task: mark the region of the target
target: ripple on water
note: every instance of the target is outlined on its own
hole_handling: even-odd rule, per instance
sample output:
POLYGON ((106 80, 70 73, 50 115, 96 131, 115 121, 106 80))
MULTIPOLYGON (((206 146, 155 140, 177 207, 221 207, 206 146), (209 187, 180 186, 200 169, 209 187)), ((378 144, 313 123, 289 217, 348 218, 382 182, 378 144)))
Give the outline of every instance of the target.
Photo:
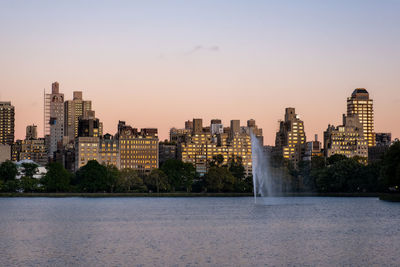
POLYGON ((374 198, 259 198, 256 206, 253 198, 66 198, 0 198, 0 260, 1 266, 143 266, 252 266, 275 265, 354 265, 358 266, 375 265, 397 265, 398 251, 400 247, 400 205, 380 201, 374 198))

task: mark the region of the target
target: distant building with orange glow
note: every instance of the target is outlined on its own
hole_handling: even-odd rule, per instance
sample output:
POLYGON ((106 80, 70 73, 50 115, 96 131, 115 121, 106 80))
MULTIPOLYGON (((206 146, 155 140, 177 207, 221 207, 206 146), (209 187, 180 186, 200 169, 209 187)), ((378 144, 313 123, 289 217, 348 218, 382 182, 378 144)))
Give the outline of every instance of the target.
POLYGON ((375 146, 374 120, 373 107, 373 101, 374 100, 370 99, 368 91, 364 88, 358 88, 353 91, 352 96, 347 99, 347 115, 350 116, 354 114, 357 114, 360 121, 363 127, 364 137, 366 140, 369 147, 375 146))
POLYGON ((305 147, 306 137, 304 129, 304 123, 295 112, 295 108, 285 108, 285 117, 284 121, 280 121, 279 126, 279 130, 276 134, 275 145, 277 152, 281 154, 283 158, 289 160, 295 164, 299 163, 302 158, 304 154, 305 147))

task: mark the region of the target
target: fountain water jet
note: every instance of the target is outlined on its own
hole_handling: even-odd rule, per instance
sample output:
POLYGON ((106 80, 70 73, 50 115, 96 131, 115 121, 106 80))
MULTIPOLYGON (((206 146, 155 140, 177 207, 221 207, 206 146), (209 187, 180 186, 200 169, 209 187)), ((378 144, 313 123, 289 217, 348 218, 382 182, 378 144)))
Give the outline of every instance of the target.
POLYGON ((257 200, 257 196, 265 197, 266 196, 273 196, 273 182, 270 170, 269 163, 269 157, 268 153, 264 152, 264 148, 261 144, 258 138, 253 134, 251 134, 252 152, 252 169, 253 181, 255 204, 257 200))

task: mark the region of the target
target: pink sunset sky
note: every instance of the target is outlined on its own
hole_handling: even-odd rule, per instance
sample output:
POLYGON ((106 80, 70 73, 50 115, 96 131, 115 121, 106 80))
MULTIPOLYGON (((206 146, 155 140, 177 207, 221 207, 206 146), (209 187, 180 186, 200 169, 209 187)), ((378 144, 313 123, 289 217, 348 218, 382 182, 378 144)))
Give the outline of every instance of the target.
POLYGON ((184 127, 184 120, 202 117, 205 125, 214 118, 222 119, 226 126, 231 119, 240 119, 243 126, 252 117, 264 132, 265 144, 273 144, 279 119, 283 119, 285 107, 294 107, 304 121, 307 139, 311 141, 317 133, 322 140, 322 134, 329 124, 341 124, 341 114, 346 112, 346 100, 357 87, 367 88, 374 102, 376 132, 392 132, 392 138, 400 137, 400 15, 400 2, 393 1, 281 1, 77 1, 1 1, 0 9, 0 101, 11 101, 16 109, 16 138, 23 139, 27 124, 37 124, 41 135, 43 127, 43 90, 50 92, 52 82, 58 81, 66 99, 72 99, 72 91, 83 91, 83 99, 92 100, 97 117, 103 122, 105 132, 115 134, 118 120, 123 120, 136 128, 155 127, 159 129, 160 140, 167 138, 170 127, 184 127))

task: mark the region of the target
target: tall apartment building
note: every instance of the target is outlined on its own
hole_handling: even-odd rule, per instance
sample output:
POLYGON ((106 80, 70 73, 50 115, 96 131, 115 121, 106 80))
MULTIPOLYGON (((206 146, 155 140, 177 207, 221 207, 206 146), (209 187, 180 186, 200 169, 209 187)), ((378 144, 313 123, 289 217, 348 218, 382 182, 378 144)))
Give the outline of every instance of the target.
MULTIPOLYGON (((92 160, 96 160, 100 163, 105 163, 107 162, 102 162, 100 153, 101 149, 100 148, 103 143, 101 141, 101 135, 102 129, 100 128, 100 124, 99 119, 95 118, 95 111, 85 111, 83 116, 79 116, 78 127, 78 136, 74 138, 75 142, 75 170, 77 170, 83 166, 87 164, 88 161, 92 160)), ((102 154, 104 156, 105 151, 106 147, 103 147, 102 154)), ((107 145, 107 151, 109 147, 107 145)), ((107 159, 108 157, 102 157, 107 159)))
POLYGON ((261 146, 263 146, 264 142, 262 129, 257 127, 255 120, 253 119, 251 119, 247 121, 247 127, 245 127, 245 130, 249 135, 254 134, 257 139, 258 139, 261 146))
POLYGON ((189 121, 185 121, 185 129, 188 130, 193 130, 193 121, 187 120, 189 121))
POLYGON ((26 135, 25 139, 27 140, 32 139, 37 139, 38 137, 37 130, 37 126, 35 125, 28 125, 26 128, 26 135))
POLYGON ((325 156, 329 157, 335 154, 339 154, 344 155, 350 158, 356 156, 358 156, 367 159, 368 157, 368 143, 365 137, 362 123, 360 122, 357 114, 353 114, 347 116, 343 115, 343 125, 337 126, 329 125, 327 129, 324 133, 324 148, 325 156))
POLYGON ((48 162, 48 153, 46 145, 45 138, 38 138, 37 131, 37 125, 28 125, 26 128, 26 135, 25 140, 18 140, 13 146, 13 160, 18 161, 26 159, 33 161, 41 166, 46 166, 48 162))
POLYGON ((126 126, 124 122, 120 122, 118 135, 120 152, 120 168, 123 169, 128 168, 137 170, 142 173, 148 173, 159 166, 159 162, 158 158, 159 154, 159 143, 157 129, 151 128, 147 128, 143 129, 139 132, 136 128, 132 128, 131 126, 126 126))
POLYGON ((224 131, 224 127, 221 120, 219 119, 213 119, 212 121, 211 119, 210 130, 212 135, 222 134, 224 131))
POLYGON ((109 134, 105 134, 104 136, 100 138, 99 147, 99 154, 98 161, 102 164, 109 165, 113 165, 117 167, 119 169, 121 168, 120 163, 120 157, 119 140, 111 135, 109 134))
POLYGON ((20 155, 22 144, 22 140, 17 140, 12 144, 11 149, 11 160, 15 162, 21 161, 20 160, 20 155))
POLYGON ((11 105, 11 102, 0 102, 0 144, 12 145, 14 141, 15 135, 15 110, 14 106, 11 105))
POLYGON ((240 120, 231 120, 230 123, 231 136, 235 136, 234 135, 240 132, 240 120))
POLYGON ((44 138, 30 138, 28 139, 22 140, 19 155, 19 160, 21 160, 28 159, 33 161, 41 166, 46 166, 48 162, 48 157, 47 150, 44 138))
POLYGON ((186 138, 188 134, 192 133, 193 130, 191 129, 183 129, 171 128, 170 131, 170 142, 180 143, 181 142, 185 141, 186 138))
POLYGON ((202 119, 193 119, 193 133, 200 134, 203 132, 203 123, 202 119))
POLYGON ((353 114, 358 114, 358 117, 363 127, 364 135, 369 147, 375 146, 374 120, 373 107, 373 100, 369 98, 369 94, 367 90, 363 88, 357 88, 352 93, 351 97, 347 98, 347 115, 349 116, 353 114))
POLYGON ((53 158, 54 154, 57 150, 58 143, 63 141, 64 133, 64 94, 60 93, 59 88, 59 83, 55 81, 52 85, 52 90, 51 94, 45 94, 44 98, 45 106, 44 113, 45 121, 44 123, 49 125, 49 127, 45 127, 45 135, 49 134, 48 154, 50 158, 53 158), (48 119, 48 121, 45 120, 48 119))
POLYGON ((74 140, 78 135, 78 128, 79 118, 83 116, 86 111, 92 110, 92 102, 90 101, 83 100, 82 93, 81 91, 73 91, 73 100, 68 100, 64 102, 64 135, 67 136, 70 141, 74 140))
POLYGON ((99 143, 100 139, 97 135, 96 137, 90 136, 84 136, 82 137, 78 136, 75 140, 75 170, 77 170, 82 167, 86 165, 90 160, 97 160, 100 164, 99 157, 99 143))
POLYGON ((284 121, 280 121, 280 126, 279 130, 276 134, 275 146, 278 151, 284 158, 289 160, 296 164, 302 159, 304 152, 305 147, 306 137, 304 129, 304 123, 295 112, 295 108, 285 108, 285 117, 284 121))
POLYGON ((78 122, 78 136, 81 137, 98 137, 102 136, 102 128, 103 130, 102 124, 99 120, 99 119, 95 117, 95 112, 90 110, 88 111, 86 110, 83 116, 80 116, 78 122))
MULTIPOLYGON (((194 125, 198 125, 190 132, 182 132, 177 144, 177 158, 185 162, 192 163, 195 167, 197 172, 203 175, 207 172, 210 163, 216 155, 221 155, 225 158, 223 164, 227 164, 229 159, 234 156, 241 157, 245 168, 246 174, 250 174, 252 169, 251 146, 251 138, 249 134, 241 130, 240 121, 236 120, 231 121, 232 128, 224 128, 221 121, 216 119, 212 120, 210 127, 203 127, 200 123, 200 119, 194 119, 194 125)), ((171 131, 177 132, 177 129, 171 129, 171 131)), ((170 137, 174 136, 170 131, 170 137)))

